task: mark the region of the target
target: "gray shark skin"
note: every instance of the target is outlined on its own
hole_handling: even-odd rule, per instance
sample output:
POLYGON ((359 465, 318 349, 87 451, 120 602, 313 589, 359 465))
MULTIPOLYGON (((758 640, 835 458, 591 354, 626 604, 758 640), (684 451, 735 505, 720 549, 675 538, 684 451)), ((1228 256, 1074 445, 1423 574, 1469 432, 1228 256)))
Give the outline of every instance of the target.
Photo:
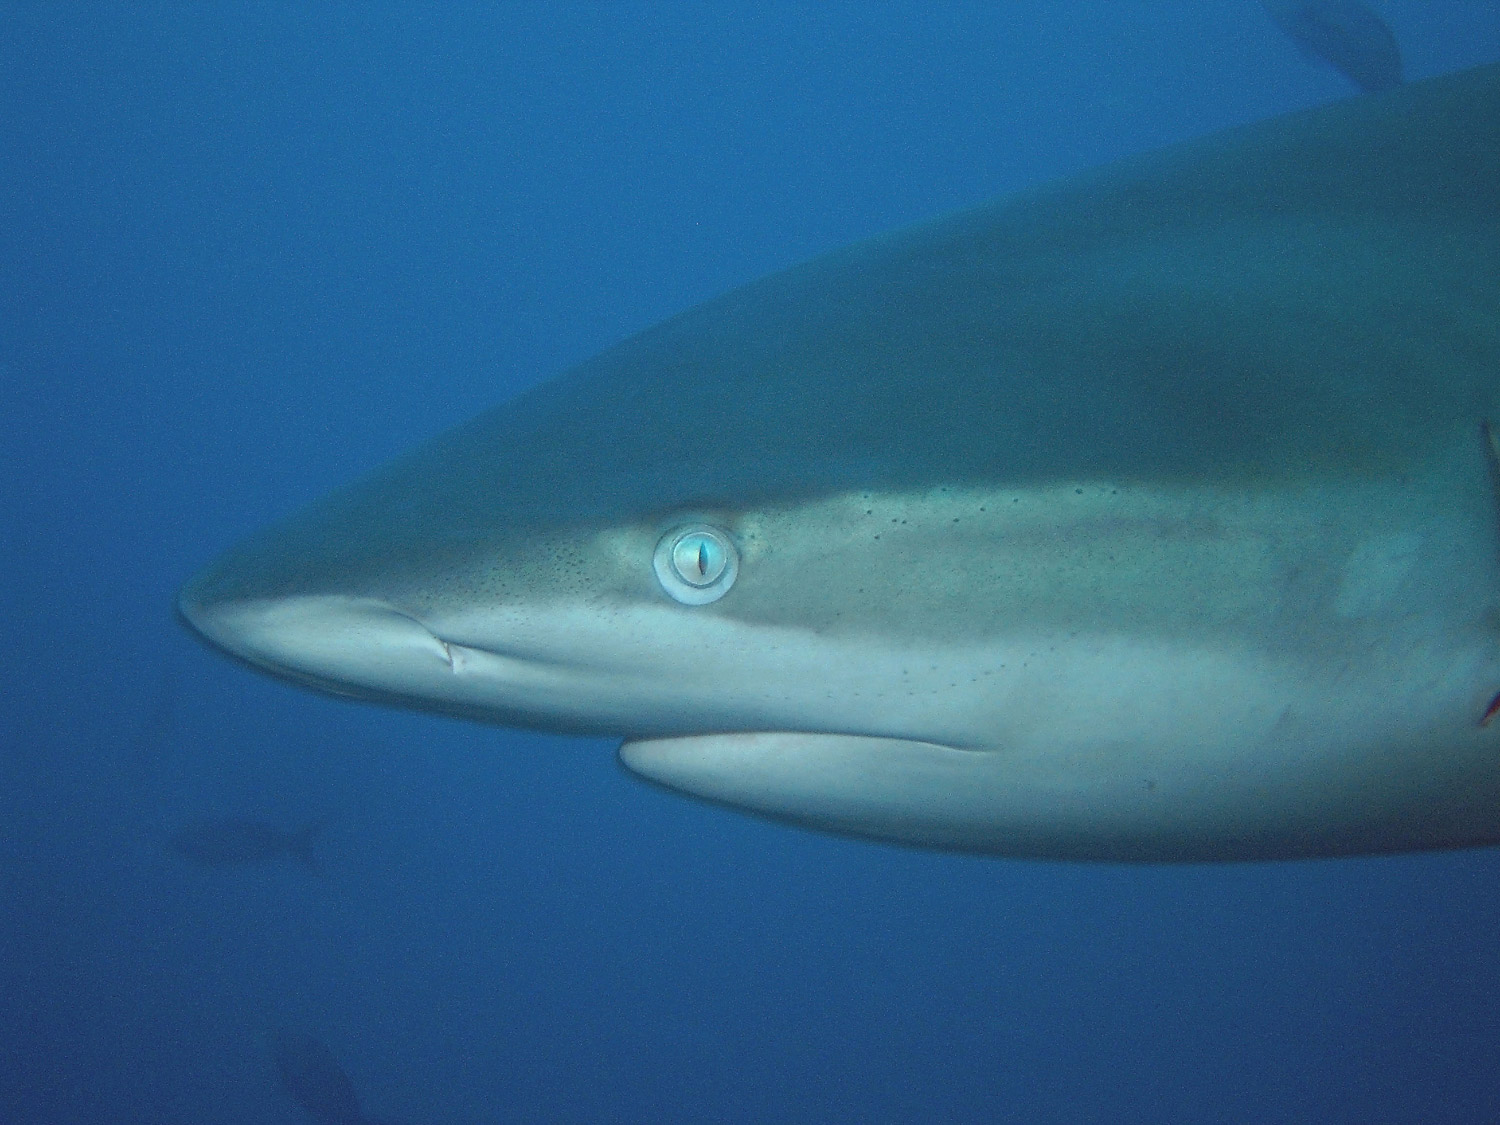
POLYGON ((235 548, 184 586, 179 609, 203 635, 254 665, 325 691, 511 725, 621 737, 624 765, 666 787, 798 824, 910 844, 1014 856, 1143 861, 1270 859, 1470 846, 1500 841, 1500 725, 1487 722, 1500 685, 1500 509, 1491 421, 1500 422, 1500 68, 1487 67, 1209 137, 849 247, 687 311, 457 429, 235 548))

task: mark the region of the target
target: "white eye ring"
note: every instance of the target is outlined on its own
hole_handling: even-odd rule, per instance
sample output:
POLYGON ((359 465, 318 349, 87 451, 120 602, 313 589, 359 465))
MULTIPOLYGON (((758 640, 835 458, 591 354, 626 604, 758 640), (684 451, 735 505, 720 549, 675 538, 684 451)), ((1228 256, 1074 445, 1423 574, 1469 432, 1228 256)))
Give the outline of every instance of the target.
POLYGON ((696 524, 676 528, 660 540, 654 552, 653 567, 663 590, 676 601, 689 605, 709 604, 722 598, 734 584, 738 571, 738 553, 727 534, 711 526, 696 524))

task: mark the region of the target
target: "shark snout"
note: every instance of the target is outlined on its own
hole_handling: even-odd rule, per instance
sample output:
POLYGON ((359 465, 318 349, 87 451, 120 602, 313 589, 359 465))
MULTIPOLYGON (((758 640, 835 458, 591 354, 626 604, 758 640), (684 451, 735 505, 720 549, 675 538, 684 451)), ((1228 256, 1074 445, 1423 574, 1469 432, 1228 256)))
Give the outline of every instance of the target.
POLYGON ((332 685, 351 685, 378 690, 408 691, 423 680, 451 672, 453 659, 450 648, 418 619, 387 602, 372 598, 336 595, 307 595, 247 600, 218 600, 203 597, 192 582, 179 595, 178 608, 183 618, 210 642, 266 670, 332 685))

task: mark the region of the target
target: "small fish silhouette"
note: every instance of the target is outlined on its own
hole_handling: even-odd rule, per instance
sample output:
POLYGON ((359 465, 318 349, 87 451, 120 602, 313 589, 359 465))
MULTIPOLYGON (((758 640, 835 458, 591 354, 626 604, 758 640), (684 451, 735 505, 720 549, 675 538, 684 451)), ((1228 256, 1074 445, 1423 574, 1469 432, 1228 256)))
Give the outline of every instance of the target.
POLYGON ((366 1116, 352 1082, 327 1046, 311 1036, 302 1033, 282 1031, 273 1037, 273 1056, 284 1091, 319 1125, 395 1125, 387 1120, 366 1116))
POLYGON ((169 847, 178 854, 204 866, 223 867, 268 863, 285 857, 295 859, 316 874, 321 872, 313 846, 328 822, 320 820, 298 830, 288 831, 254 820, 233 818, 195 820, 177 831, 169 841, 169 847))
POLYGON ((1358 0, 1309 0, 1305 2, 1288 2, 1284 0, 1262 0, 1262 5, 1282 30, 1309 54, 1331 64, 1365 92, 1377 92, 1392 89, 1403 83, 1402 62, 1399 45, 1393 33, 1383 20, 1358 0))
POLYGON ((325 1045, 311 1036, 301 1033, 283 1032, 275 1036, 273 1054, 283 1088, 308 1114, 318 1125, 373 1125, 364 1115, 352 1082, 325 1045))

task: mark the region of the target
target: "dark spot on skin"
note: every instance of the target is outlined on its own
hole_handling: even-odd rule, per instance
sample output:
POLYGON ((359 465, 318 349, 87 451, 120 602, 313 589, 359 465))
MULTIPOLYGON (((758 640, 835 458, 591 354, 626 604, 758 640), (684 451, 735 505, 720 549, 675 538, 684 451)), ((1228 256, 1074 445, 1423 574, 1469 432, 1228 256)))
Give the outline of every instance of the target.
POLYGON ((1083 488, 1075 488, 1075 494, 1079 495, 1083 495, 1083 488))
POLYGON ((1148 778, 1145 782, 1145 787, 1148 792, 1154 792, 1157 787, 1156 781, 1148 778))

